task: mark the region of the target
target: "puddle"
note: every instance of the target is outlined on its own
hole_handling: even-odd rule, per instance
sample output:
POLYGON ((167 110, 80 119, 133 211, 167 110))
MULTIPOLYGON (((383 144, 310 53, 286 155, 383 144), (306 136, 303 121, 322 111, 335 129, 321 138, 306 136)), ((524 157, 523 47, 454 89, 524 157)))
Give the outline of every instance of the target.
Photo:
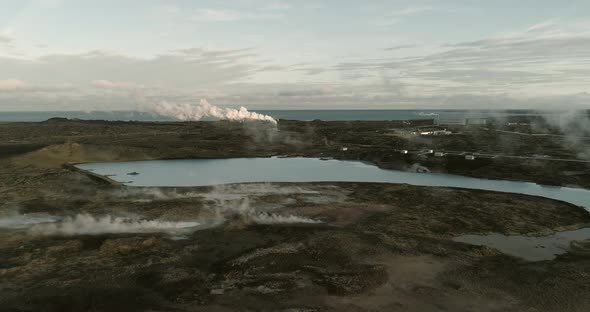
POLYGON ((532 236, 493 234, 487 235, 465 235, 454 238, 453 241, 477 245, 481 245, 497 249, 503 253, 531 261, 553 260, 557 255, 566 253, 570 248, 571 241, 590 239, 590 228, 584 228, 580 230, 559 232, 551 235, 536 237, 532 236))

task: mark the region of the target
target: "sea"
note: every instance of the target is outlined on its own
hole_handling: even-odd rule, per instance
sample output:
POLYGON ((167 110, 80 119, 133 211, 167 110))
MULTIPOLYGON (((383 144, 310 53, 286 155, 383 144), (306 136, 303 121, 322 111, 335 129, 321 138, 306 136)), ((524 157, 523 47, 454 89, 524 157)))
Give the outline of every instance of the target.
MULTIPOLYGON (((521 116, 538 116, 558 113, 556 112, 544 112, 532 110, 504 110, 500 111, 494 110, 251 110, 262 114, 269 115, 276 119, 297 120, 309 121, 316 120, 332 121, 337 120, 409 120, 432 119, 452 119, 521 116)), ((24 112, 0 112, 0 122, 35 122, 44 121, 56 117, 74 119, 120 121, 172 121, 176 119, 148 112, 128 111, 46 111, 24 112)))

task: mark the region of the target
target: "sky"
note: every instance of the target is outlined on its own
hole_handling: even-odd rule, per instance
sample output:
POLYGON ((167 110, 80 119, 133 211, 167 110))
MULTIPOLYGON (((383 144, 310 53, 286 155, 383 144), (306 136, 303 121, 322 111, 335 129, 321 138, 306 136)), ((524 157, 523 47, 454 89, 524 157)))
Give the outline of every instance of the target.
POLYGON ((197 103, 202 97, 214 104, 264 109, 425 109, 429 108, 480 109, 532 108, 543 109, 590 108, 590 0, 374 0, 291 0, 177 0, 101 0, 0 0, 0 111, 107 110, 149 110, 159 102, 197 103))

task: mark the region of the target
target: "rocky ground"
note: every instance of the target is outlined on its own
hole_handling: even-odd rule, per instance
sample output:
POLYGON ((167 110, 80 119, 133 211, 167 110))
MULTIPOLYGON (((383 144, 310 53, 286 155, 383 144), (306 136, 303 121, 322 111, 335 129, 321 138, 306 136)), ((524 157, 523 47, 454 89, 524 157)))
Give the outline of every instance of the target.
MULTIPOLYGON (((37 124, 2 124, 0 141, 0 310, 15 311, 365 311, 588 311, 590 307, 590 261, 584 241, 576 244, 577 252, 569 252, 549 261, 529 262, 492 249, 451 241, 453 237, 466 233, 543 234, 590 225, 590 215, 585 209, 561 202, 529 196, 471 190, 383 184, 339 183, 247 184, 192 188, 140 188, 112 185, 61 165, 67 162, 110 160, 249 156, 264 156, 280 154, 370 159, 384 166, 409 166, 414 160, 385 154, 388 148, 457 144, 446 141, 415 142, 375 132, 396 123, 363 123, 281 122, 279 133, 262 125, 227 123, 120 123, 55 121, 37 124), (198 222, 200 226, 175 228, 183 222, 198 222)), ((560 183, 586 187, 588 168, 578 164, 568 164, 577 175, 554 175, 560 183)), ((531 180, 545 178, 563 167, 517 164, 525 172, 541 167, 531 180)), ((472 169, 461 167, 476 176, 495 169, 498 162, 472 169)), ((432 163, 433 170, 454 170, 452 165, 432 163)), ((552 150, 571 155, 560 145, 547 143, 552 150)), ((519 179, 525 175, 518 170, 505 178, 519 179)))
POLYGON ((430 149, 441 151, 458 151, 527 156, 543 155, 574 160, 590 150, 590 139, 576 139, 547 136, 525 136, 487 130, 478 126, 453 128, 454 135, 444 136, 418 136, 412 137, 389 135, 385 130, 395 128, 400 129, 417 127, 430 121, 330 121, 280 121, 277 128, 265 123, 211 122, 160 123, 87 121, 55 119, 39 123, 0 123, 0 157, 5 158, 20 155, 15 161, 19 166, 54 167, 66 162, 83 162, 105 160, 120 160, 262 156, 282 154, 289 155, 334 157, 340 159, 356 159, 370 161, 384 168, 411 170, 419 165, 432 171, 478 177, 511 180, 529 181, 552 185, 563 185, 590 188, 590 163, 564 162, 544 160, 523 160, 503 158, 489 159, 484 158, 468 161, 462 156, 437 157, 414 152, 430 149), (403 149, 412 151, 406 155, 399 153, 403 149))

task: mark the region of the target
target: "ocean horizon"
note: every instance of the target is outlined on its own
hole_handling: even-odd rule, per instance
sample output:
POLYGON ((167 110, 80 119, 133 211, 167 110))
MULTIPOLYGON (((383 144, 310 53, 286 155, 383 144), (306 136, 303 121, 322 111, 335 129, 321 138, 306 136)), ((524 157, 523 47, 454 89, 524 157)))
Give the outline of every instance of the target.
MULTIPOLYGON (((561 113, 557 111, 545 111, 521 109, 509 110, 472 110, 450 109, 424 109, 420 110, 400 109, 380 109, 376 110, 358 109, 335 109, 331 110, 325 109, 307 110, 251 110, 259 113, 271 116, 276 119, 309 121, 318 119, 326 121, 345 120, 413 120, 438 118, 443 119, 476 118, 481 118, 499 116, 513 116, 548 115, 561 113)), ((125 121, 175 121, 176 119, 150 112, 130 111, 34 111, 16 112, 0 112, 0 122, 38 122, 47 120, 51 118, 62 118, 92 120, 125 121)))

